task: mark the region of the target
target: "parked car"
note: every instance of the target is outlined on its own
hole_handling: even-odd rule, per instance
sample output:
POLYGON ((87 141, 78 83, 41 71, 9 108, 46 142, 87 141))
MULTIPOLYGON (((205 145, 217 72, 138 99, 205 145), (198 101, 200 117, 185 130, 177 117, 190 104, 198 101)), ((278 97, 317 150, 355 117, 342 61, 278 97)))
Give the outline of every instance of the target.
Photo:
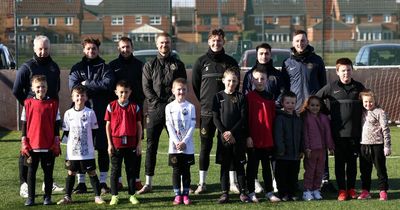
MULTIPOLYGON (((247 50, 243 53, 241 58, 239 62, 239 65, 242 69, 247 70, 251 68, 255 65, 256 61, 256 50, 254 49, 249 49, 251 50, 247 50)), ((272 55, 271 59, 273 60, 273 66, 276 67, 282 67, 282 65, 283 61, 289 57, 290 57, 290 50, 288 49, 276 49, 272 48, 272 55)))
POLYGON ((6 46, 0 43, 0 69, 15 69, 15 65, 16 65, 15 61, 12 55, 6 46))
MULTIPOLYGON (((154 49, 150 49, 146 50, 138 50, 133 52, 133 55, 138 59, 144 63, 145 63, 150 60, 154 58, 158 55, 158 50, 154 49)), ((180 58, 177 51, 173 50, 172 52, 173 56, 177 58, 177 59, 181 59, 180 58)))
POLYGON ((355 62, 354 62, 356 66, 365 66, 388 65, 400 65, 400 44, 387 43, 385 44, 371 44, 365 45, 361 47, 356 57, 355 62))

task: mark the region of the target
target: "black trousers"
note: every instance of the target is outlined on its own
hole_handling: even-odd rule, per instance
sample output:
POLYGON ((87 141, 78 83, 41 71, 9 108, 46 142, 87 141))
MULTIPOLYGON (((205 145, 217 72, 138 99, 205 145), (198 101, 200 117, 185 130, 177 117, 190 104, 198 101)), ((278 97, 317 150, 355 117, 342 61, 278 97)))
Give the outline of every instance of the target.
POLYGON ((136 179, 135 172, 137 161, 136 148, 119 148, 121 149, 116 149, 111 157, 111 174, 110 178, 111 192, 112 195, 118 195, 118 178, 120 177, 120 173, 118 173, 121 169, 123 160, 125 165, 125 170, 127 178, 128 188, 128 193, 131 195, 135 194, 135 183, 136 179))
POLYGON ((360 160, 360 169, 361 175, 362 189, 370 191, 371 185, 371 176, 373 164, 375 167, 377 172, 379 189, 381 191, 388 191, 388 178, 386 164, 386 158, 384 155, 384 144, 378 144, 376 145, 361 145, 360 160))
POLYGON ((175 192, 176 193, 180 192, 181 188, 181 184, 182 182, 183 190, 182 195, 188 195, 191 181, 190 166, 195 163, 194 162, 194 155, 180 154, 170 154, 169 157, 169 165, 172 166, 173 171, 172 176, 172 180, 173 188, 175 192))
POLYGON ((329 166, 329 162, 328 151, 326 151, 325 155, 325 159, 324 172, 322 180, 324 180, 329 181, 330 179, 329 166))
POLYGON ((147 120, 147 131, 146 129, 147 139, 146 157, 145 164, 145 175, 152 176, 154 176, 154 169, 155 171, 157 153, 159 142, 160 136, 165 126, 165 113, 161 116, 156 113, 161 113, 160 111, 156 111, 158 112, 149 113, 146 120, 147 120))
POLYGON ((213 144, 213 139, 215 134, 216 128, 213 122, 213 117, 211 116, 201 116, 200 121, 200 136, 201 144, 199 162, 199 170, 204 171, 208 171, 210 163, 210 154, 213 144))
POLYGON ((21 156, 20 154, 18 163, 19 169, 19 175, 20 185, 21 185, 25 182, 27 182, 28 167, 24 164, 24 160, 25 158, 22 154, 21 156))
POLYGON ((40 162, 40 164, 43 170, 45 187, 45 196, 51 196, 52 192, 53 178, 53 173, 55 158, 54 154, 51 152, 30 152, 31 156, 25 160, 25 162, 28 167, 27 183, 28 185, 28 197, 34 200, 35 196, 36 176, 36 174, 37 170, 40 162))
POLYGON ((275 169, 275 176, 277 184, 278 191, 280 197, 287 196, 292 197, 296 195, 296 191, 298 190, 298 176, 300 168, 300 160, 282 160, 278 159, 276 160, 275 169))
MULTIPOLYGON (((243 150, 243 155, 240 155, 240 153, 235 151, 237 151, 245 148, 234 147, 236 148, 230 147, 232 148, 226 149, 228 148, 222 148, 225 150, 221 161, 220 179, 221 187, 223 193, 228 193, 229 191, 230 182, 229 177, 229 171, 232 170, 236 171, 237 178, 240 192, 244 194, 246 187, 246 178, 245 174, 244 165, 246 162, 246 160, 244 156, 244 152, 243 150)), ((254 178, 253 181, 254 183, 254 178)))
POLYGON ((355 188, 355 184, 357 172, 357 159, 359 151, 359 139, 351 138, 339 138, 335 140, 335 171, 336 179, 339 190, 347 190, 355 188))
POLYGON ((248 159, 246 173, 247 182, 247 186, 249 191, 249 193, 251 193, 255 191, 255 185, 254 181, 257 175, 259 163, 261 161, 262 170, 262 174, 264 182, 264 188, 265 192, 269 192, 273 191, 272 178, 271 163, 272 165, 272 151, 270 150, 252 148, 248 148, 247 151, 247 155, 248 159))

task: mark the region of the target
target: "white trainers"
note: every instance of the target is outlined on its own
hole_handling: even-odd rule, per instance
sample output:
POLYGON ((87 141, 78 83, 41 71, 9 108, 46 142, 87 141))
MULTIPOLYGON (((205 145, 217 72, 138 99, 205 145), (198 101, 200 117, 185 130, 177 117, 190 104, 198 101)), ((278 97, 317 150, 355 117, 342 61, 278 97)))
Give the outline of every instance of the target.
POLYGON ((314 199, 318 200, 322 200, 323 198, 321 195, 320 191, 318 190, 314 190, 312 193, 312 194, 314 198, 314 199))
POLYGON ((196 194, 201 194, 207 191, 206 184, 205 183, 203 184, 199 184, 197 188, 194 192, 196 194))
POLYGON ((28 198, 28 186, 26 182, 25 181, 22 185, 21 183, 20 190, 20 196, 24 198, 28 198))
POLYGON ((255 193, 262 193, 264 190, 260 183, 259 183, 258 179, 255 179, 255 193))
POLYGON ((255 203, 259 203, 258 197, 257 199, 255 192, 254 194, 254 192, 249 194, 248 195, 248 196, 251 202, 255 203))
POLYGON ((240 191, 237 183, 233 183, 235 184, 230 184, 230 192, 237 194, 240 194, 240 191))
POLYGON ((303 200, 308 201, 310 201, 314 199, 313 194, 311 191, 307 190, 308 191, 304 191, 303 194, 303 200))
MULTIPOLYGON (((56 182, 53 182, 52 191, 55 192, 60 192, 64 191, 64 188, 59 186, 56 182)), ((43 181, 42 188, 43 193, 45 190, 45 185, 43 181)))
POLYGON ((266 194, 266 198, 270 200, 272 202, 279 202, 282 200, 276 196, 275 196, 273 192, 269 192, 267 193, 266 194))

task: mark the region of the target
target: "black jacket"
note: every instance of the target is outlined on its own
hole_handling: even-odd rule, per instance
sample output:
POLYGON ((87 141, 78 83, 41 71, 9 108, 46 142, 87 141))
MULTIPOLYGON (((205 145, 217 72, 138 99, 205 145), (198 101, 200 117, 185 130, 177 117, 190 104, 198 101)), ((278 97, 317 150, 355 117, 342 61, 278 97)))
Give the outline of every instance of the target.
POLYGON ((359 93, 366 88, 359 82, 352 80, 350 84, 346 86, 338 80, 323 87, 323 88, 315 94, 323 99, 328 99, 330 104, 326 104, 330 107, 331 124, 332 134, 334 138, 344 137, 361 138, 361 117, 363 108, 361 100, 359 100, 359 93))
MULTIPOLYGON (((162 109, 163 112, 167 103, 171 102, 174 98, 172 94, 172 84, 175 79, 180 78, 187 78, 186 71, 184 65, 184 63, 170 55, 170 54, 163 58, 159 53, 157 57, 149 61, 144 65, 143 70, 142 80, 143 90, 146 100, 148 104, 148 111, 151 112, 155 110, 162 109)), ((164 115, 166 113, 161 113, 164 115)))
POLYGON ((45 75, 47 82, 47 96, 54 99, 58 99, 58 93, 60 89, 60 70, 58 65, 52 60, 50 56, 45 59, 46 60, 41 61, 36 56, 23 64, 21 66, 17 72, 16 77, 13 88, 13 93, 21 105, 24 105, 24 100, 29 97, 34 96, 31 90, 31 80, 32 76, 37 75, 45 75))
POLYGON ((142 85, 142 73, 143 63, 132 55, 127 59, 120 55, 119 57, 108 64, 113 72, 114 70, 115 78, 116 83, 121 80, 125 80, 131 85, 132 93, 130 97, 130 100, 136 103, 141 107, 143 106, 144 98, 143 90, 142 85))
MULTIPOLYGON (((192 74, 192 84, 194 92, 201 105, 201 116, 207 116, 212 117, 212 113, 213 99, 216 93, 220 91, 224 90, 224 85, 222 81, 223 74, 226 69, 232 67, 238 67, 238 64, 235 59, 228 55, 223 51, 218 54, 212 53, 210 49, 205 55, 198 58, 193 67, 192 74)), ((240 80, 240 72, 237 72, 238 79, 240 80)), ((239 87, 238 84, 237 91, 239 87)))

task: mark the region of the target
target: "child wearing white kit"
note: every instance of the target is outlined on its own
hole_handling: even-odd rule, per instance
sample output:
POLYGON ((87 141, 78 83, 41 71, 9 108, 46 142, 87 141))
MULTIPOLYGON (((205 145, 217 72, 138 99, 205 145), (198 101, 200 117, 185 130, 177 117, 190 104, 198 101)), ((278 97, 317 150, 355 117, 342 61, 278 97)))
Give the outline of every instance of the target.
POLYGON ((384 110, 377 106, 374 93, 370 90, 365 90, 360 93, 360 97, 364 108, 362 115, 362 133, 360 159, 360 167, 362 187, 362 192, 357 198, 361 200, 371 198, 370 192, 372 167, 374 165, 377 171, 380 200, 384 201, 387 200, 388 178, 386 164, 386 156, 391 155, 391 138, 387 115, 384 110))
POLYGON ((321 99, 317 96, 310 96, 305 102, 301 111, 301 115, 303 119, 304 137, 304 149, 305 153, 304 164, 304 187, 303 200, 309 201, 312 200, 321 200, 322 198, 320 191, 321 184, 324 172, 325 160, 326 156, 325 155, 327 148, 330 154, 333 154, 334 145, 331 133, 330 122, 328 116, 320 112, 321 106, 321 99))
POLYGON ((168 151, 169 155, 169 164, 173 169, 172 179, 173 183, 173 188, 175 195, 173 202, 173 205, 178 205, 183 203, 186 205, 192 204, 189 198, 189 191, 191 179, 190 176, 190 166, 195 163, 194 154, 193 133, 195 129, 196 117, 195 106, 186 100, 187 86, 187 81, 183 78, 178 78, 173 81, 172 92, 175 96, 175 100, 168 104, 165 109, 166 121, 166 125, 169 135, 169 147, 168 151), (181 188, 181 182, 183 186, 181 188))

